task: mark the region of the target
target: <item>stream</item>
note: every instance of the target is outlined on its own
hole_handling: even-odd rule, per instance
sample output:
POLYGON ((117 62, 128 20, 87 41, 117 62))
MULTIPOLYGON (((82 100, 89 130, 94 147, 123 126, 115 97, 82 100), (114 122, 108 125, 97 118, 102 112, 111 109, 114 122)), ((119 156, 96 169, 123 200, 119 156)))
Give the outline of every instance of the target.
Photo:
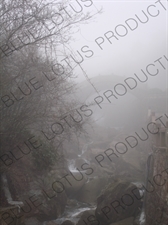
MULTIPOLYGON (((95 206, 80 202, 77 202, 79 201, 73 199, 72 201, 72 199, 70 200, 74 203, 73 204, 69 204, 68 207, 67 205, 65 211, 62 216, 53 221, 54 222, 59 225, 61 225, 64 221, 68 220, 74 222, 72 223, 77 224, 78 220, 80 219, 80 215, 81 213, 89 210, 93 210, 96 209, 96 204, 95 206)), ((46 225, 46 222, 44 222, 43 225, 46 225)))

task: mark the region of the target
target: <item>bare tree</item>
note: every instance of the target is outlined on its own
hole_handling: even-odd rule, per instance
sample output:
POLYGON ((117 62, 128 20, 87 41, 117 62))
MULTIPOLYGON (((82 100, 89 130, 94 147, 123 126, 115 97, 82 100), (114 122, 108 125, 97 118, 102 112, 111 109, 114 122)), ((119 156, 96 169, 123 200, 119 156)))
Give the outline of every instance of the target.
MULTIPOLYGON (((58 123, 64 119, 66 123, 66 128, 61 136, 51 134, 60 143, 72 136, 72 133, 82 130, 83 119, 70 126, 65 117, 71 113, 71 121, 73 115, 79 117, 81 116, 73 110, 78 107, 79 103, 71 101, 70 96, 73 90, 73 83, 68 78, 72 76, 74 72, 70 71, 66 68, 62 69, 57 62, 57 47, 61 45, 66 46, 75 28, 82 22, 86 22, 93 16, 81 13, 82 3, 87 7, 91 6, 93 1, 85 1, 81 0, 80 8, 79 12, 71 15, 66 5, 68 1, 62 3, 58 1, 32 0, 28 1, 24 0, 3 0, 0 9, 0 23, 1 27, 0 40, 0 65, 1 97, 0 111, 1 119, 1 155, 12 149, 17 145, 22 145, 30 136, 42 131, 47 129, 51 130, 51 125, 58 123), (55 53, 54 58, 48 56, 53 52, 55 53)), ((54 139, 49 141, 55 144, 54 139)), ((42 140, 44 142, 44 135, 42 140)))
POLYGON ((63 45, 69 40, 74 32, 74 28, 83 22, 85 23, 94 16, 89 13, 83 14, 84 8, 88 8, 94 4, 91 0, 81 0, 81 2, 77 1, 75 9, 67 0, 62 1, 54 0, 28 0, 14 0, 10 1, 6 0, 2 0, 0 8, 0 24, 1 28, 0 35, 0 53, 1 57, 9 56, 15 51, 21 49, 26 46, 34 44, 35 45, 44 45, 45 48, 49 47, 51 53, 51 46, 53 49, 54 46, 63 45))

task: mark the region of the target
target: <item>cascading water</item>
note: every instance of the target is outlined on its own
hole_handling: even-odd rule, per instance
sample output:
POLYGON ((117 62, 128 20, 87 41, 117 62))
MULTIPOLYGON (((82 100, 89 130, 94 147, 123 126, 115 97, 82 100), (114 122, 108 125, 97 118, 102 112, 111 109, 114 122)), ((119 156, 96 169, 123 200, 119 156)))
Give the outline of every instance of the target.
MULTIPOLYGON (((139 190, 140 196, 141 197, 143 197, 145 193, 145 191, 143 187, 142 188, 142 183, 138 182, 131 182, 135 185, 136 185, 139 190)), ((145 215, 144 208, 142 208, 139 218, 139 224, 141 225, 145 225, 145 215)))
POLYGON ((62 217, 55 220, 56 224, 60 225, 61 224, 65 221, 68 220, 72 221, 75 225, 78 222, 79 218, 79 216, 78 218, 79 214, 88 210, 95 209, 95 206, 94 208, 86 205, 87 204, 81 203, 80 203, 76 201, 76 207, 67 208, 65 212, 62 216, 62 217))
POLYGON ((88 150, 89 145, 93 143, 93 141, 92 141, 88 143, 87 143, 83 146, 82 151, 80 155, 77 156, 80 157, 88 150))
POLYGON ((75 167, 75 159, 70 159, 72 160, 68 160, 68 169, 72 172, 77 172, 76 168, 75 167))
POLYGON ((139 223, 140 221, 140 225, 145 225, 145 215, 144 211, 142 211, 140 216, 139 223))
POLYGON ((24 205, 23 204, 23 202, 19 201, 13 201, 10 190, 9 189, 8 181, 6 176, 4 173, 2 176, 2 187, 4 191, 5 195, 6 198, 9 205, 11 205, 15 206, 19 208, 19 212, 20 210, 20 206, 24 205))
MULTIPOLYGON (((79 219, 78 215, 83 212, 91 209, 95 209, 95 206, 85 203, 77 201, 74 195, 74 199, 72 196, 71 201, 73 201, 73 204, 71 204, 71 203, 67 205, 64 213, 61 217, 55 220, 54 222, 59 225, 63 223, 64 221, 69 220, 73 222, 75 224, 77 223, 79 219)), ((79 172, 77 169, 76 163, 78 159, 82 159, 83 162, 90 164, 88 160, 82 157, 83 153, 87 151, 89 144, 91 144, 92 143, 86 143, 82 149, 82 151, 81 155, 77 155, 79 156, 75 159, 67 159, 68 169, 70 172, 76 176, 78 176, 79 172)), ((43 225, 47 224, 44 221, 43 225)), ((79 183, 79 181, 76 181, 76 183, 79 183)), ((86 177, 82 178, 85 179, 86 179, 86 177)), ((88 182, 88 180, 84 181, 87 182, 88 182)), ((71 181, 72 183, 72 180, 71 181)))

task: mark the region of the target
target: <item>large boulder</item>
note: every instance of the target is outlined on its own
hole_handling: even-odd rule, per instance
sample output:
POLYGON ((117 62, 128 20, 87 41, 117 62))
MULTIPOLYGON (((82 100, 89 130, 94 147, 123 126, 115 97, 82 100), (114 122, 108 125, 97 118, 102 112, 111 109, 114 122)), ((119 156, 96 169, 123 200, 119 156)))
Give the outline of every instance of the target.
POLYGON ((48 221, 44 223, 46 224, 44 225, 59 225, 54 221, 48 221))
POLYGON ((61 225, 75 225, 75 223, 69 220, 65 220, 61 225))
POLYGON ((95 214, 95 210, 93 209, 89 209, 91 210, 87 210, 83 212, 79 215, 80 218, 78 222, 77 221, 77 225, 85 225, 83 224, 92 225, 98 225, 99 223, 100 222, 96 219, 95 214))
POLYGON ((134 217, 138 212, 142 204, 141 200, 142 198, 138 189, 135 185, 129 182, 122 181, 118 180, 115 181, 115 182, 109 185, 108 186, 97 199, 97 207, 95 213, 96 217, 100 222, 101 224, 106 225, 120 221, 130 217, 134 217))
POLYGON ((61 181, 65 188, 65 190, 68 196, 70 197, 74 197, 85 184, 88 180, 88 178, 85 174, 84 172, 80 172, 75 170, 74 171, 70 171, 69 176, 66 177, 66 179, 62 179, 61 181))
POLYGON ((38 221, 35 217, 30 217, 32 218, 27 218, 24 224, 25 225, 39 225, 42 223, 38 221))
POLYGON ((115 223, 109 224, 112 225, 134 225, 134 218, 132 217, 125 219, 115 223))
POLYGON ((78 193, 76 197, 77 200, 81 202, 89 203, 91 204, 96 203, 97 198, 100 194, 102 189, 108 184, 108 178, 106 177, 98 178, 100 177, 96 177, 90 180, 88 181, 90 182, 85 183, 85 184, 78 193))

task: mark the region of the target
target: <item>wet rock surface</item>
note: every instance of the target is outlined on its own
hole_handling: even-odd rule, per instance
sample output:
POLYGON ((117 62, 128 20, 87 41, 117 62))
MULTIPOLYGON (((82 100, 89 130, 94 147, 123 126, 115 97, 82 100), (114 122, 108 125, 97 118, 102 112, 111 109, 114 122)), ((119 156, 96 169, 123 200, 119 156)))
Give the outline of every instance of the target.
POLYGON ((142 204, 141 201, 142 197, 140 195, 139 191, 135 185, 128 182, 120 181, 115 180, 117 181, 116 182, 109 185, 98 198, 97 201, 97 207, 95 213, 97 219, 104 225, 116 222, 130 217, 134 217, 138 212, 142 204))
POLYGON ((36 219, 38 218, 32 217, 25 220, 25 225, 40 225, 41 222, 36 219))
POLYGON ((45 225, 59 225, 57 223, 53 221, 48 221, 50 222, 45 222, 45 225))
POLYGON ((94 209, 92 210, 88 210, 80 214, 80 218, 77 224, 78 225, 89 224, 93 223, 91 224, 95 225, 99 223, 96 218, 95 215, 95 211, 94 209))
POLYGON ((67 220, 65 221, 60 225, 75 225, 75 223, 69 220, 67 220))
POLYGON ((119 221, 115 223, 109 224, 112 225, 134 225, 134 221, 133 223, 134 219, 135 218, 131 217, 130 218, 119 221))
POLYGON ((98 178, 100 177, 93 177, 95 178, 91 179, 86 183, 85 184, 79 192, 76 197, 77 200, 83 202, 93 204, 95 204, 98 196, 101 192, 101 191, 104 187, 104 186, 108 184, 108 178, 106 177, 102 178, 104 177, 98 178))

